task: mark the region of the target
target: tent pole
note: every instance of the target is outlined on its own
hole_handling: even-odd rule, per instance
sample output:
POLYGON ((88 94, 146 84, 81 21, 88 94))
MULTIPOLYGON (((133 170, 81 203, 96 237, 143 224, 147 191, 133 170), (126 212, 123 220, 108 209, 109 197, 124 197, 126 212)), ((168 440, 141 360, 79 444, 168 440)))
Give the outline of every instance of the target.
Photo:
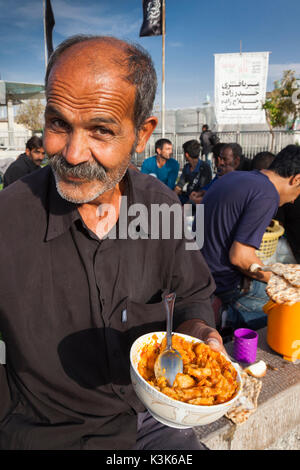
POLYGON ((162 136, 164 139, 165 135, 165 0, 163 0, 162 7, 162 107, 161 111, 162 119, 162 136))

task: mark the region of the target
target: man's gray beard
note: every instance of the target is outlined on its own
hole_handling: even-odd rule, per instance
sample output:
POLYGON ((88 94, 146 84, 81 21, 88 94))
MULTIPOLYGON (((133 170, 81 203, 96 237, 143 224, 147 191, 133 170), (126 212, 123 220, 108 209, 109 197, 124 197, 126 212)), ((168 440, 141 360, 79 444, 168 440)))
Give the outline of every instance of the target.
POLYGON ((109 174, 101 164, 95 161, 91 163, 86 162, 75 166, 71 165, 59 154, 55 155, 50 159, 49 164, 54 174, 57 190, 61 197, 72 203, 79 204, 89 203, 108 191, 112 189, 121 181, 125 174, 129 164, 133 149, 127 161, 121 163, 123 164, 112 174, 109 174), (102 187, 83 199, 81 198, 80 185, 86 182, 103 183, 102 187), (75 195, 72 196, 67 192, 62 189, 60 184, 67 176, 78 178, 84 180, 81 182, 70 181, 65 182, 74 189, 75 195), (76 197, 77 189, 78 191, 78 196, 76 197))

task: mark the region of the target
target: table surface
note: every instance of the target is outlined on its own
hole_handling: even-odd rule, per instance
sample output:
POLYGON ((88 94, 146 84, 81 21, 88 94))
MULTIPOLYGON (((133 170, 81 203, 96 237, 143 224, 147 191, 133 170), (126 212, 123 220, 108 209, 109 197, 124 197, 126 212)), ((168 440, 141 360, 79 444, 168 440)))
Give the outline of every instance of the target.
MULTIPOLYGON (((258 398, 258 408, 267 402, 272 400, 292 387, 296 385, 300 385, 300 360, 293 363, 285 360, 268 346, 266 338, 267 334, 267 328, 265 328, 258 330, 259 336, 256 363, 260 360, 265 361, 268 367, 266 375, 262 378, 262 386, 260 394, 258 398)), ((195 430, 197 435, 200 440, 212 433, 219 431, 221 432, 222 428, 227 427, 231 421, 224 417, 215 422, 204 426, 198 426, 195 430)), ((232 360, 233 356, 233 342, 225 344, 225 347, 232 360)), ((247 365, 239 363, 243 367, 247 365)))

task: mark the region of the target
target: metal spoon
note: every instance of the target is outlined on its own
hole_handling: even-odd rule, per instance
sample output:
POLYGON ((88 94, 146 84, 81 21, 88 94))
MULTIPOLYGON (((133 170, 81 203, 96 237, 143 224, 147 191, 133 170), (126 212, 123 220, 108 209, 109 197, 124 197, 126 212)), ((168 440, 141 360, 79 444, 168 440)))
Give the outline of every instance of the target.
POLYGON ((173 313, 176 295, 175 293, 170 293, 164 297, 164 302, 166 310, 167 326, 167 344, 166 348, 163 352, 159 354, 154 366, 154 370, 156 378, 165 377, 169 384, 172 388, 177 373, 183 373, 183 362, 181 356, 179 352, 172 348, 172 327, 173 313))

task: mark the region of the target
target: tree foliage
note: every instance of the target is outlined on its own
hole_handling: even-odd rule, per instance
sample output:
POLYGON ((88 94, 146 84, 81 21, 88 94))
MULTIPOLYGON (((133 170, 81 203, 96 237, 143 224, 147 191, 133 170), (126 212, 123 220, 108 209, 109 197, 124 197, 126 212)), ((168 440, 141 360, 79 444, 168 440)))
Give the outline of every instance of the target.
POLYGON ((28 129, 32 131, 42 130, 44 125, 44 110, 45 106, 42 104, 41 100, 32 100, 34 99, 23 102, 20 107, 18 113, 16 117, 16 122, 24 125, 28 129))
POLYGON ((271 134, 271 151, 273 151, 275 134, 274 136, 274 128, 280 128, 288 126, 291 131, 298 116, 300 116, 300 100, 296 99, 297 94, 299 90, 298 85, 298 81, 295 76, 295 72, 291 70, 283 71, 283 75, 282 79, 274 82, 274 89, 266 94, 266 100, 263 106, 266 114, 266 118, 271 134))
POLYGON ((295 72, 291 70, 283 71, 283 79, 274 82, 274 87, 273 91, 267 93, 266 101, 263 105, 263 109, 265 109, 266 114, 266 118, 270 128, 285 127, 290 122, 290 129, 292 129, 297 118, 300 114, 300 104, 293 98, 298 89, 297 79, 295 76, 295 72))

